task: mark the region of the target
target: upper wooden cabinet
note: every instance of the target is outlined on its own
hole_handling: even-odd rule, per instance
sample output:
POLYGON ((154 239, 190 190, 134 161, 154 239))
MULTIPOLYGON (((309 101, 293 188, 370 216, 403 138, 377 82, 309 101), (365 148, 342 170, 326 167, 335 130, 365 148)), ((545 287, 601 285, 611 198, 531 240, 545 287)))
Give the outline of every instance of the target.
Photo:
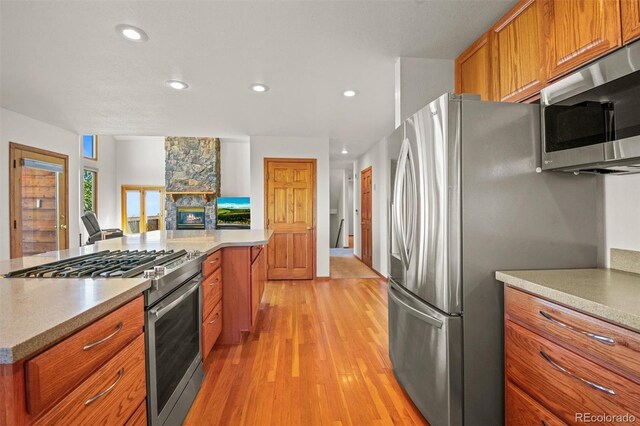
POLYGON ((493 96, 491 86, 491 73, 490 60, 491 62, 489 39, 488 34, 485 34, 457 58, 455 64, 455 86, 456 93, 466 93, 479 94, 482 100, 493 100, 493 96))
POLYGON ((622 39, 625 44, 639 37, 640 35, 640 0, 621 0, 620 6, 622 34, 622 39))
POLYGON ((615 49, 621 45, 620 0, 541 0, 543 4, 543 33, 546 55, 547 75, 548 79, 553 79, 605 53, 615 49))
POLYGON ((495 100, 517 102, 525 99, 540 91, 546 83, 541 42, 541 13, 539 0, 525 0, 520 2, 505 15, 490 31, 490 38, 492 58, 493 91, 495 100))

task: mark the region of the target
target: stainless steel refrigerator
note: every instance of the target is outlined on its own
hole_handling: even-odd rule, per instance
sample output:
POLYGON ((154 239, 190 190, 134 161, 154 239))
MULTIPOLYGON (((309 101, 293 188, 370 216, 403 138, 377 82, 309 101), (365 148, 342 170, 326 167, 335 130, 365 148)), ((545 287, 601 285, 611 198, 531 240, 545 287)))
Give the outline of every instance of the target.
POLYGON ((395 376, 431 425, 501 425, 504 421, 503 334, 503 285, 494 279, 495 270, 592 267, 597 264, 597 191, 595 177, 554 172, 536 173, 540 155, 539 130, 539 105, 480 102, 477 96, 447 95, 442 96, 408 119, 387 139, 391 164, 389 287, 389 350, 395 376))

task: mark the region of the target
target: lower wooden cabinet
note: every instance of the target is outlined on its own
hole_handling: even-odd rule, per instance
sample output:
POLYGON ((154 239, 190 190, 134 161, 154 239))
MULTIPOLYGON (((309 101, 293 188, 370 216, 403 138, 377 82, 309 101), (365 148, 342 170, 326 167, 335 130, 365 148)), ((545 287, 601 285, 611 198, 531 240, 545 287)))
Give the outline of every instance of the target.
POLYGON ((566 424, 559 419, 519 388, 508 380, 506 384, 505 401, 505 423, 510 426, 530 426, 534 425, 547 426, 565 426, 566 424))
POLYGON ((253 258, 253 262, 251 268, 251 327, 254 328, 257 320, 258 312, 264 289, 264 285, 266 278, 266 257, 265 250, 261 249, 253 258))
POLYGON ((124 424, 131 416, 145 399, 146 395, 145 356, 145 347, 144 336, 141 334, 132 342, 93 374, 35 422, 36 425, 109 424, 124 424))
POLYGON ((147 426, 147 403, 146 398, 138 407, 129 419, 126 424, 126 426, 147 426))
POLYGON ((222 315, 222 301, 220 301, 213 309, 209 315, 204 320, 202 324, 202 355, 204 361, 211 351, 221 333, 223 320, 222 315))
MULTIPOLYGON (((628 348, 616 348, 615 340, 610 341, 602 339, 603 321, 512 288, 505 287, 505 333, 506 421, 508 425, 544 424, 548 426, 553 425, 585 423, 585 416, 606 414, 597 424, 620 424, 619 418, 640 419, 640 383, 632 373, 635 368, 626 365, 628 348), (601 357, 598 350, 602 349, 609 353, 607 357, 601 357), (583 338, 593 340, 576 345, 583 338)), ((628 341, 635 342, 628 335, 630 331, 607 322, 607 330, 613 337, 626 336, 628 341)))

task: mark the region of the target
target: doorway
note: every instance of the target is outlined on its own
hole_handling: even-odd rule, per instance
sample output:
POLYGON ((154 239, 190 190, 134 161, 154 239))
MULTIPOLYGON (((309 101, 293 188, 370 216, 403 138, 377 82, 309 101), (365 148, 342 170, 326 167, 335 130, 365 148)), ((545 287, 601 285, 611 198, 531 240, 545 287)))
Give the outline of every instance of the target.
POLYGON ((136 234, 159 230, 165 229, 164 210, 164 200, 165 198, 164 187, 153 186, 123 185, 121 191, 122 228, 125 234, 136 234))
POLYGON ((14 143, 10 143, 10 247, 12 258, 29 256, 50 251, 63 250, 69 247, 68 222, 68 156, 53 152, 14 143))
POLYGON ((361 171, 361 261, 371 268, 372 268, 372 229, 371 225, 372 215, 372 167, 370 166, 361 171))
POLYGON ((265 227, 273 230, 273 236, 267 251, 267 278, 271 280, 304 279, 313 279, 315 275, 316 239, 315 233, 316 211, 316 159, 273 159, 265 158, 265 227))

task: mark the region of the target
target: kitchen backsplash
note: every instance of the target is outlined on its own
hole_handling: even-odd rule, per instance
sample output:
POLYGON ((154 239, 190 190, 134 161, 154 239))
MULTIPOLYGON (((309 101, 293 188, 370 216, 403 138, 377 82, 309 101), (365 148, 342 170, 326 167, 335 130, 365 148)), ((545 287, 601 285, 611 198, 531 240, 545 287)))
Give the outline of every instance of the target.
POLYGON ((610 267, 613 269, 640 274, 640 251, 636 251, 613 248, 610 251, 610 267))

